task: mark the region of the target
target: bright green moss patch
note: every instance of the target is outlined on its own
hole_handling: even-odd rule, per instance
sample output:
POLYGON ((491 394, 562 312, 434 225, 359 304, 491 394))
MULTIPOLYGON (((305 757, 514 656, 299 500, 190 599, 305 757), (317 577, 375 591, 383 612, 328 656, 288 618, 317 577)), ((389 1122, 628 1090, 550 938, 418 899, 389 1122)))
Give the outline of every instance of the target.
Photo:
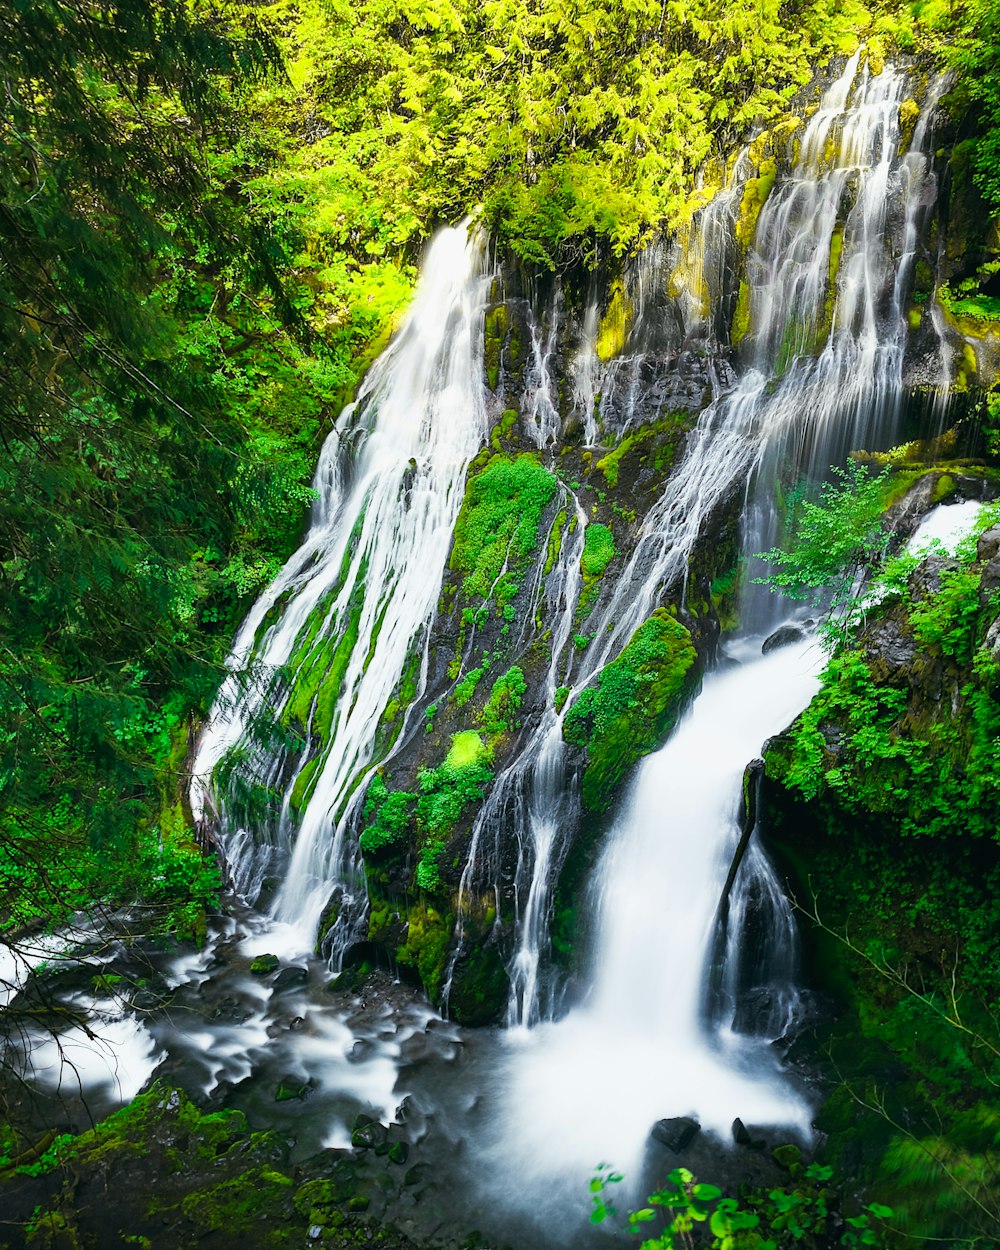
POLYGON ((607 361, 621 353, 634 318, 634 308, 626 293, 622 281, 617 279, 611 286, 611 295, 608 306, 599 326, 595 346, 596 353, 602 361, 607 361))
POLYGON ((464 731, 453 735, 452 742, 445 764, 454 769, 461 769, 483 763, 487 756, 486 749, 479 734, 474 731, 464 731))
POLYGON ((372 854, 405 844, 412 818, 416 795, 403 791, 390 791, 381 776, 376 773, 371 782, 365 799, 363 814, 366 824, 360 835, 360 844, 363 854, 372 854))
POLYGON ((444 835, 453 831, 467 805, 482 801, 486 788, 493 779, 493 770, 482 762, 483 746, 477 733, 458 734, 455 738, 463 740, 453 761, 451 754, 438 768, 422 770, 419 776, 420 794, 415 808, 419 825, 433 835, 444 835), (472 739, 477 743, 480 754, 474 754, 472 739))
POLYGON ((470 479, 456 526, 450 567, 463 575, 463 591, 468 598, 488 600, 501 591, 508 600, 517 590, 516 576, 525 566, 538 547, 542 515, 558 487, 555 477, 541 466, 535 454, 523 454, 515 457, 497 455, 491 458, 484 469, 470 479))
POLYGON ((617 553, 612 532, 607 525, 592 523, 587 526, 584 536, 584 550, 581 557, 581 571, 586 582, 594 581, 602 576, 606 568, 617 553))
POLYGON ((594 682, 578 696, 565 718, 563 729, 565 741, 587 748, 587 766, 583 776, 582 800, 590 811, 606 811, 614 789, 638 758, 657 747, 675 720, 683 696, 689 689, 697 656, 689 632, 664 609, 657 609, 649 620, 640 626, 618 658, 601 670, 594 682))

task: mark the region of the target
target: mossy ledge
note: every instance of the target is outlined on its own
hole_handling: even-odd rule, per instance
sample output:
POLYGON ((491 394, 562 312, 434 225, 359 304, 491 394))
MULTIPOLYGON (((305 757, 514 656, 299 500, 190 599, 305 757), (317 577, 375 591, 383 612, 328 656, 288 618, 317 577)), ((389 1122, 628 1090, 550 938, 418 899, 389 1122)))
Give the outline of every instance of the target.
POLYGON ((698 676, 696 649, 688 629, 662 607, 637 629, 619 657, 604 667, 594 680, 575 700, 564 720, 563 733, 567 742, 585 749, 587 762, 582 782, 582 803, 591 812, 603 812, 609 807, 615 790, 635 762, 658 746, 674 723, 685 696, 691 692, 698 676))

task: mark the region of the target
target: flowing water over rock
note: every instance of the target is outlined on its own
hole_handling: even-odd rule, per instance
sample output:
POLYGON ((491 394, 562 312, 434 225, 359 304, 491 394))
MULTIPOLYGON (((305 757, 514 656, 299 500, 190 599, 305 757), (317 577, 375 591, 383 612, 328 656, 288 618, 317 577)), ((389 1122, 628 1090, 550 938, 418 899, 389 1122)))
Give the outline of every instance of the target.
MULTIPOLYGON (((582 308, 575 358, 557 360, 564 292, 554 284, 543 312, 531 311, 520 405, 528 445, 556 469, 567 407, 590 445, 634 428, 656 351, 716 353, 688 375, 696 395, 711 391, 662 490, 638 524, 638 537, 578 642, 588 508, 578 484, 562 479, 554 490, 562 544, 531 575, 534 610, 508 622, 513 640, 544 630, 538 706, 475 818, 454 901, 453 952, 444 988, 445 1003, 474 911, 507 936, 508 1030, 470 1033, 447 1021, 387 974, 359 989, 329 977, 366 931, 368 903, 354 817, 374 768, 412 744, 423 696, 434 697, 430 642, 468 467, 490 434, 482 327, 493 275, 482 242, 464 228, 443 231, 429 247, 413 309, 323 447, 310 526, 302 545, 250 613, 234 644, 230 676, 198 746, 191 803, 199 820, 216 825, 240 903, 201 954, 158 962, 155 983, 165 995, 140 1032, 119 1029, 133 1074, 159 1070, 208 1098, 269 1118, 296 1138, 298 1151, 348 1147, 358 1107, 387 1122, 429 1170, 408 1198, 386 1197, 385 1210, 420 1229, 471 1226, 484 1199, 495 1202, 494 1228, 504 1230, 509 1211, 556 1213, 559 1226, 529 1235, 534 1244, 572 1240, 587 1206, 581 1187, 602 1158, 635 1175, 676 1162, 648 1139, 651 1124, 664 1117, 694 1116, 720 1155, 734 1120, 809 1139, 810 1102, 784 1072, 773 1044, 793 1024, 799 1006, 794 922, 769 862, 752 837, 736 869, 744 768, 810 700, 823 656, 807 638, 761 653, 762 639, 788 611, 752 586, 753 556, 779 538, 775 485, 820 478, 852 448, 887 446, 899 435, 909 288, 920 232, 935 191, 928 150, 939 87, 929 91, 908 145, 899 131, 906 78, 889 67, 875 77, 854 57, 824 96, 760 210, 739 285, 737 233, 753 167, 747 149, 684 240, 645 251, 602 319, 596 301, 582 308), (578 780, 562 735, 568 709, 669 594, 680 600, 711 522, 735 497, 742 501, 743 637, 730 643, 667 743, 639 766, 612 821, 587 892, 588 946, 576 1001, 550 955, 554 889, 581 816, 578 780), (253 969, 253 955, 276 953, 282 966, 253 969), (454 1198, 456 1179, 472 1177, 468 1202, 454 1198)), ((98 1101, 115 1102, 105 1075, 94 1075, 98 1101)), ((113 1025, 137 1019, 125 1005, 113 1025)))
POLYGON ((237 675, 252 658, 253 683, 233 678, 224 688, 197 752, 192 806, 199 818, 209 805, 218 811, 226 853, 242 892, 252 894, 277 849, 283 877, 271 914, 285 933, 267 940, 290 954, 311 951, 332 892, 339 891, 333 961, 357 934, 366 905, 357 849, 345 836, 346 815, 379 745, 380 722, 394 694, 407 704, 420 697, 426 680, 426 646, 469 461, 487 436, 480 327, 488 283, 481 239, 461 227, 440 232, 428 253, 425 276, 401 331, 368 374, 357 403, 345 409, 323 450, 316 478, 317 500, 307 538, 242 626, 230 664, 237 675), (281 716, 296 694, 296 679, 317 665, 324 674, 322 690, 277 736, 303 739, 269 752, 256 741, 261 725, 281 716), (233 795, 256 786, 282 793, 280 813, 268 843, 258 827, 248 834, 233 795), (211 780, 221 763, 230 792, 211 780), (292 822, 289 809, 297 799, 298 817, 292 822))

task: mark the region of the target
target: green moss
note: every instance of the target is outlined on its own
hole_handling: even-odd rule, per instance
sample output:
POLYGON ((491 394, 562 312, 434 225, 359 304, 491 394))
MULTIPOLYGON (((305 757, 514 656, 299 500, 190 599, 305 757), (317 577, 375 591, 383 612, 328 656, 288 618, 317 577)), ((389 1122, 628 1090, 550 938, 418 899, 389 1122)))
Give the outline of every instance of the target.
MULTIPOLYGON (((640 428, 625 436, 615 448, 609 452, 596 463, 595 468, 603 473, 608 484, 612 489, 617 487, 622 460, 632 451, 644 443, 678 428, 679 424, 685 419, 683 414, 670 414, 651 424, 640 428)), ((658 449, 658 456, 665 449, 658 449)), ((667 454, 672 456, 672 448, 667 454)), ((656 467, 661 467, 659 462, 656 467)))
POLYGON ((451 932, 450 918, 443 917, 432 906, 420 905, 410 909, 405 943, 396 952, 399 963, 416 970, 425 989, 432 1000, 436 1002, 446 966, 451 932))
POLYGON ((504 964, 497 950, 492 946, 477 946, 458 962, 454 972, 449 997, 449 1013, 458 1023, 469 1026, 480 1026, 495 1022, 501 1015, 507 1000, 509 982, 504 964))
POLYGON ((484 360, 490 389, 495 391, 498 383, 501 353, 507 332, 508 324, 507 310, 505 304, 500 304, 485 316, 484 333, 484 360))
POLYGON ((515 409, 506 409, 491 434, 490 446, 493 451, 499 453, 502 449, 502 442, 510 441, 515 431, 519 414, 515 409))
POLYGON ((527 687, 523 672, 519 667, 515 666, 497 678, 493 685, 490 695, 481 715, 482 721, 488 737, 491 742, 520 725, 516 718, 527 687))
POLYGON ((560 686, 554 691, 553 701, 556 712, 561 712, 569 695, 571 687, 567 686, 560 686))
POLYGON ((611 283, 609 303, 599 325, 595 346, 596 353, 602 361, 607 361, 620 354, 623 349, 634 318, 634 306, 625 291, 624 285, 620 279, 611 283))
POLYGON ((935 504, 940 502, 954 494, 956 487, 955 479, 949 474, 943 472, 935 483, 932 493, 931 502, 935 504))
POLYGON ((452 568, 463 575, 463 592, 467 598, 482 601, 496 596, 502 608, 518 589, 517 578, 537 549, 543 512, 557 489, 556 478, 540 465, 537 455, 525 453, 514 457, 494 455, 482 470, 470 478, 457 522, 450 564, 452 568))
POLYGON ((359 839, 362 852, 367 855, 384 853, 394 848, 405 847, 408 831, 411 826, 417 795, 403 791, 389 791, 381 775, 376 774, 370 782, 363 809, 363 816, 366 822, 359 839))
POLYGON ((202 1235, 222 1231, 229 1236, 254 1236, 261 1226, 287 1216, 294 1188, 292 1180, 280 1172, 266 1168, 254 1168, 214 1186, 187 1195, 181 1202, 181 1212, 192 1222, 202 1235))
POLYGON ((488 754, 479 734, 473 731, 464 731, 453 735, 450 749, 445 761, 446 766, 458 770, 482 764, 488 759, 488 754))
POLYGON ((581 560, 581 570, 586 583, 602 577, 609 563, 617 555, 612 530, 605 525, 592 523, 587 526, 584 534, 585 542, 581 560))
POLYGON ((649 620, 639 627, 619 657, 600 671, 594 682, 578 696, 564 720, 563 731, 566 741, 587 748, 587 766, 583 776, 582 795, 584 805, 591 811, 606 811, 615 788, 636 760, 656 747, 673 724, 685 693, 689 690, 697 657, 689 632, 664 609, 657 609, 649 620))
POLYGON ((734 345, 738 345, 746 335, 749 329, 750 313, 750 287, 745 279, 741 278, 731 332, 731 340, 734 345))
POLYGON ((549 534, 543 576, 548 576, 558 561, 560 555, 563 535, 567 520, 567 510, 561 509, 556 516, 549 534))
POLYGON ((735 228, 736 238, 741 247, 746 248, 753 242, 760 213, 775 181, 777 170, 776 163, 772 157, 763 161, 759 167, 758 177, 747 180, 742 198, 735 228))
POLYGON ((455 688, 451 701, 456 708, 462 708, 474 695, 479 682, 487 670, 484 665, 470 671, 455 688))

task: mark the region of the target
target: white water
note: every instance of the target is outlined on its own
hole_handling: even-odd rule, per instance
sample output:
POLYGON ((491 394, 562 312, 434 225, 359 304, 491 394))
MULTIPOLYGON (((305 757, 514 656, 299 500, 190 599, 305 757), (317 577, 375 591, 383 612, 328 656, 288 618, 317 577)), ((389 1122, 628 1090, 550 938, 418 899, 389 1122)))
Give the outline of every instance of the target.
MULTIPOLYGON (((280 850, 292 847, 272 912, 275 926, 266 937, 268 948, 289 955, 313 950, 322 915, 335 887, 340 891, 340 939, 332 944, 335 960, 364 916, 366 903, 356 849, 344 835, 350 800, 362 795, 381 717, 397 689, 408 662, 416 665, 416 701, 425 689, 427 644, 469 462, 487 433, 481 359, 483 314, 488 284, 481 241, 464 227, 442 230, 429 247, 415 298, 399 333, 368 374, 357 403, 344 410, 324 447, 315 482, 318 498, 307 538, 240 628, 230 662, 234 677, 226 684, 198 747, 191 801, 197 817, 218 809, 231 861, 240 865, 241 881, 256 885, 270 863, 266 849, 226 820, 227 795, 213 793, 209 778, 230 749, 251 742, 250 728, 266 714, 279 714, 289 695, 280 670, 305 643, 298 666, 329 665, 330 646, 354 627, 358 632, 342 677, 329 736, 307 802, 295 820, 288 800, 297 775, 316 748, 309 744, 286 781, 277 837, 280 850), (250 659, 264 678, 248 686, 242 676, 250 659), (283 602, 278 619, 258 636, 273 606, 283 602)), ((251 750, 247 766, 250 777, 271 787, 281 784, 285 758, 251 750)))
POLYGON ((639 1168, 652 1123, 662 1117, 696 1113, 703 1127, 727 1139, 734 1116, 756 1125, 783 1125, 809 1136, 809 1112, 805 1101, 790 1088, 764 1041, 706 1036, 701 1008, 704 968, 713 936, 721 886, 738 839, 737 815, 741 779, 747 761, 757 755, 766 737, 784 728, 814 695, 823 658, 817 646, 805 642, 714 672, 669 742, 640 767, 596 875, 595 926, 600 938, 590 967, 593 989, 588 1002, 561 1020, 518 1032, 510 1060, 507 1145, 517 1144, 521 1169, 530 1175, 586 1175, 602 1158, 628 1172, 639 1168))
MULTIPOLYGON (((778 519, 774 501, 778 479, 820 478, 854 446, 885 446, 894 441, 903 397, 902 367, 907 333, 906 305, 920 222, 935 186, 925 145, 942 83, 930 90, 907 153, 900 155, 899 109, 907 81, 891 68, 872 78, 858 54, 828 90, 801 136, 798 158, 789 176, 779 178, 762 210, 747 261, 749 330, 740 377, 705 409, 662 496, 647 514, 637 547, 617 582, 617 594, 588 626, 596 638, 576 666, 569 701, 625 644, 673 585, 686 582, 689 561, 715 510, 743 488, 743 550, 750 557, 778 541, 778 519), (841 240, 835 287, 830 286, 831 250, 841 240)), ((510 1024, 533 1023, 558 1007, 558 994, 539 1000, 554 871, 560 866, 558 828, 572 818, 563 792, 567 783, 559 724, 532 738, 529 750, 499 779, 492 798, 480 814, 463 885, 475 868, 482 841, 494 845, 505 822, 519 829, 520 846, 514 914, 518 944, 511 971, 510 1024), (512 823, 508 790, 523 791, 528 770, 533 786, 512 823)), ((637 381, 642 357, 641 334, 658 268, 670 261, 675 301, 689 333, 711 333, 712 307, 721 299, 748 162, 743 152, 734 164, 728 187, 716 196, 690 232, 685 252, 649 250, 633 283, 639 315, 622 358, 601 367, 592 348, 597 325, 596 306, 587 309, 583 344, 574 369, 577 402, 587 405, 588 437, 594 434, 593 397, 601 387, 602 409, 619 376, 637 381)), ((765 860, 752 850, 733 906, 741 915, 758 904, 772 912, 772 938, 791 933, 787 908, 765 860)), ((775 628, 787 607, 746 579, 742 597, 743 626, 763 632, 775 628)), ((738 941, 740 915, 733 915, 733 942, 738 941)))
MULTIPOLYGON (((689 558, 710 517, 741 484, 747 492, 744 550, 760 552, 775 542, 774 482, 778 474, 820 478, 852 448, 893 442, 903 395, 902 368, 907 329, 904 304, 913 263, 917 224, 934 190, 926 144, 937 94, 930 92, 908 153, 901 159, 898 113, 907 82, 889 67, 873 78, 854 56, 805 128, 792 176, 779 179, 761 211, 746 273, 750 293, 748 338, 741 348, 745 360, 737 383, 706 408, 688 442, 685 458, 645 520, 641 540, 621 580, 622 599, 609 606, 596 626, 602 644, 595 658, 603 664, 650 614, 667 586, 686 581, 689 558), (829 293, 830 249, 840 228, 843 233, 835 292, 829 293)), ((773 609, 759 596, 745 607, 765 630, 773 623, 773 609)))

